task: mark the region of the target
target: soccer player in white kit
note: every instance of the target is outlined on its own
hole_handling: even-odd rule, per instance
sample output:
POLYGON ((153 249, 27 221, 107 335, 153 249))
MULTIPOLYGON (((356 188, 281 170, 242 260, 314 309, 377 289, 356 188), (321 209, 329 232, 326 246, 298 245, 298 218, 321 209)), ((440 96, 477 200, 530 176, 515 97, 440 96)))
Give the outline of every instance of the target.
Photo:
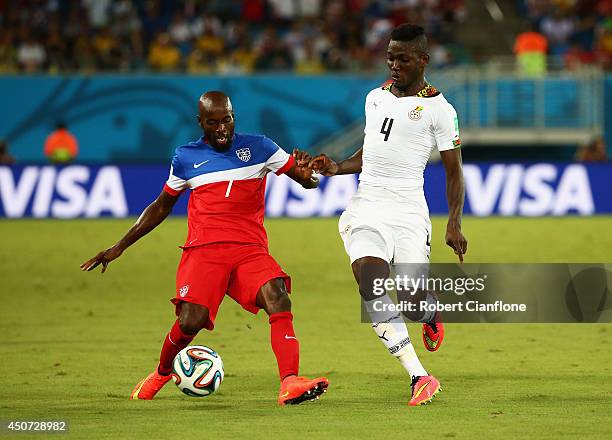
MULTIPOLYGON (((325 155, 320 155, 309 161, 312 169, 326 176, 361 173, 358 191, 340 218, 339 231, 350 259, 353 272, 374 330, 392 355, 396 356, 412 378, 410 406, 428 403, 440 389, 440 382, 425 370, 418 359, 409 337, 407 328, 399 312, 381 309, 381 302, 392 302, 388 295, 375 294, 375 280, 388 278, 391 267, 400 276, 404 270, 415 271, 414 267, 428 267, 432 227, 423 190, 423 172, 433 149, 438 148, 446 173, 446 192, 449 208, 446 241, 462 261, 468 244, 460 229, 464 192, 457 114, 441 93, 426 81, 424 74, 429 60, 426 36, 422 27, 404 23, 393 30, 387 51, 387 65, 391 74, 391 83, 367 94, 365 105, 366 124, 363 147, 349 158, 337 163, 325 155)), ((438 313, 426 312, 417 316, 406 314, 410 319, 423 322, 423 340, 428 351, 438 350, 445 332, 438 313)), ((425 297, 429 303, 438 301, 432 294, 424 292, 425 297)))

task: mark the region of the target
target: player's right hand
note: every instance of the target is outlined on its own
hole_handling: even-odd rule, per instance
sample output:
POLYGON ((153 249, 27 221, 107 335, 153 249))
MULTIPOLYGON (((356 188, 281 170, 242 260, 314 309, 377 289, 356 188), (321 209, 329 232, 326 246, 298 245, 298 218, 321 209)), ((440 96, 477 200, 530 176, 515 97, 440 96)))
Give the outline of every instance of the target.
POLYGON ((80 265, 81 271, 90 271, 94 269, 99 265, 102 264, 102 269, 101 273, 105 272, 109 263, 113 260, 117 258, 121 255, 123 251, 115 247, 110 248, 105 250, 98 253, 97 255, 80 265))
POLYGON ((314 171, 325 176, 332 176, 337 174, 339 168, 337 163, 327 156, 324 153, 315 157, 310 161, 308 166, 314 171))
POLYGON ((448 225, 446 235, 446 244, 453 249, 456 255, 457 255, 461 264, 464 260, 464 255, 467 251, 467 241, 459 228, 455 226, 448 225))

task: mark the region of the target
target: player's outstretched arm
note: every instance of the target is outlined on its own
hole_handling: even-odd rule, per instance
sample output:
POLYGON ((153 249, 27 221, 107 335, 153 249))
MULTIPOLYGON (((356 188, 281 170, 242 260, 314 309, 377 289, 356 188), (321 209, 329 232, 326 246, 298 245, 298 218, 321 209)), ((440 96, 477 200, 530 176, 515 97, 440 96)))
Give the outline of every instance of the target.
POLYGON ((285 173, 286 175, 307 189, 312 189, 318 187, 320 180, 313 176, 313 170, 308 165, 312 158, 308 153, 295 149, 294 149, 292 154, 295 160, 295 164, 285 173))
POLYGON ((327 156, 328 155, 322 154, 317 156, 310 161, 309 166, 311 168, 315 171, 325 176, 360 173, 362 169, 362 158, 363 148, 360 148, 350 157, 342 161, 337 163, 327 156))
POLYGON ((461 222, 464 200, 464 185, 462 167, 461 151, 459 148, 440 152, 446 175, 446 195, 448 203, 449 213, 446 235, 446 244, 452 248, 458 256, 460 262, 463 262, 463 256, 467 251, 467 241, 461 231, 461 222))
POLYGON ((104 273, 109 263, 120 256, 126 249, 143 236, 147 234, 157 226, 169 215, 179 196, 174 196, 163 190, 158 198, 147 207, 142 213, 136 222, 123 237, 112 247, 100 252, 92 258, 80 265, 81 271, 91 271, 102 263, 102 273, 104 273))

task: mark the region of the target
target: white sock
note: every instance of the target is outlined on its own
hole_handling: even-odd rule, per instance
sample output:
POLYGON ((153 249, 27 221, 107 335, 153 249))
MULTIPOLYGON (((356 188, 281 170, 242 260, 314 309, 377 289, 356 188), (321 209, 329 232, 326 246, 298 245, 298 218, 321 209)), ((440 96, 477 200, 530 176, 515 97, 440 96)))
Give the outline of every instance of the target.
POLYGON ((371 301, 364 301, 365 308, 369 315, 372 322, 372 326, 375 332, 381 341, 393 356, 397 357, 410 376, 424 376, 428 374, 421 364, 415 351, 410 339, 407 327, 402 318, 400 312, 390 311, 383 306, 393 305, 394 303, 387 293, 371 301))
POLYGON ((398 358, 403 367, 404 367, 411 377, 416 376, 427 376, 428 374, 420 362, 412 344, 410 344, 404 348, 406 349, 398 358))

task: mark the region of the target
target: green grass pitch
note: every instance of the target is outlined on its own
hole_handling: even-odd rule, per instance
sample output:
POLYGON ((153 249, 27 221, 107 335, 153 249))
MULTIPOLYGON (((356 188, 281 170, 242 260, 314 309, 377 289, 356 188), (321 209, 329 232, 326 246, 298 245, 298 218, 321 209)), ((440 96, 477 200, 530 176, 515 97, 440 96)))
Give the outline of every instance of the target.
MULTIPOLYGON (((170 383, 153 402, 127 400, 133 385, 156 366, 161 343, 175 316, 168 300, 173 295, 175 271, 186 230, 185 218, 171 218, 130 249, 104 273, 80 273, 79 264, 120 237, 133 220, 0 221, 0 331, 0 419, 38 420, 65 419, 70 423, 69 438, 148 439, 173 438, 424 438, 611 438, 611 325, 448 324, 444 346, 437 353, 426 353, 420 340, 420 325, 409 325, 416 348, 426 368, 442 381, 443 391, 430 406, 408 408, 409 379, 397 361, 387 354, 368 325, 360 323, 358 294, 336 228, 336 219, 266 221, 272 253, 293 277, 295 326, 302 346, 301 371, 304 375, 326 374, 331 381, 330 390, 319 402, 284 408, 276 407, 278 384, 275 360, 269 345, 269 326, 263 315, 251 316, 230 300, 223 301, 214 333, 202 332, 194 341, 217 349, 225 361, 226 377, 219 393, 201 400, 184 396, 170 383)), ((512 218, 464 219, 464 231, 469 241, 467 262, 611 262, 612 217, 527 219, 512 218)), ((433 262, 454 261, 454 256, 443 243, 444 218, 434 218, 433 262)))

